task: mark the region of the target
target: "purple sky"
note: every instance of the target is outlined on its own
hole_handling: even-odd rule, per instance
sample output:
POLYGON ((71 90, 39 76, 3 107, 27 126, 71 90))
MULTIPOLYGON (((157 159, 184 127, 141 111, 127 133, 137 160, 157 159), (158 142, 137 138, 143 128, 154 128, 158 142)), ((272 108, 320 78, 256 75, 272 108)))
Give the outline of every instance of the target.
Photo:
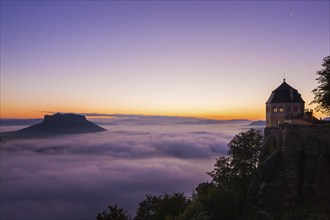
POLYGON ((31 117, 42 116, 41 111, 124 113, 172 115, 215 116, 225 118, 241 117, 254 118, 264 118, 264 104, 272 90, 280 84, 285 72, 288 83, 300 91, 307 104, 314 98, 310 91, 317 86, 315 79, 315 72, 320 69, 323 58, 329 54, 329 1, 155 1, 111 1, 1 1, 1 117, 31 117))

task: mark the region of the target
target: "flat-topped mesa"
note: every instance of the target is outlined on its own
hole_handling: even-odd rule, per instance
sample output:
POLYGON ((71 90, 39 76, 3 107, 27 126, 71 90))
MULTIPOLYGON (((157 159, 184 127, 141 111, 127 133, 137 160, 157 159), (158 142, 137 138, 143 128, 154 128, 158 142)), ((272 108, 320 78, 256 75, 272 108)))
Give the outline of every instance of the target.
POLYGON ((30 133, 53 134, 71 134, 84 133, 99 132, 107 130, 87 120, 85 116, 81 115, 73 114, 72 113, 66 114, 57 113, 53 115, 45 115, 43 122, 39 123, 23 129, 16 132, 21 133, 30 133))
POLYGON ((64 122, 65 123, 71 122, 73 123, 86 121, 86 117, 84 115, 80 115, 71 113, 65 114, 57 113, 53 115, 45 115, 44 118, 43 123, 47 124, 60 123, 64 122))

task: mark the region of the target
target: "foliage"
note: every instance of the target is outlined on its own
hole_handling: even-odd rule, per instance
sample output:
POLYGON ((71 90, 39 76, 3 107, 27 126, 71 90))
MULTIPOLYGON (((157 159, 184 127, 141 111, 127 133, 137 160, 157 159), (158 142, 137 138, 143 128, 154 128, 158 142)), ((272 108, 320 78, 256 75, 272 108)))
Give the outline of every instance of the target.
POLYGON ((249 185, 256 170, 258 166, 259 160, 262 144, 262 136, 260 131, 255 129, 249 129, 248 131, 237 134, 228 144, 229 148, 228 155, 226 156, 219 157, 216 162, 214 170, 207 173, 213 178, 213 182, 219 186, 227 188, 234 188, 241 191, 246 195, 249 185))
POLYGON ((217 157, 214 167, 215 167, 213 171, 206 173, 209 175, 213 178, 213 182, 220 186, 227 188, 231 187, 231 183, 233 178, 233 169, 231 165, 231 159, 233 159, 229 156, 222 156, 218 158, 217 157))
POLYGON ((157 196, 147 195, 145 199, 139 205, 136 215, 135 220, 172 220, 179 216, 184 210, 188 204, 188 199, 181 193, 175 193, 171 195, 169 194, 160 195, 162 196, 157 196))
POLYGON ((199 203, 202 205, 204 213, 211 219, 221 219, 226 220, 238 219, 239 215, 239 211, 241 206, 242 198, 241 194, 235 190, 220 186, 213 183, 201 183, 197 187, 192 199, 192 203, 199 203))
POLYGON ((207 213, 204 206, 202 205, 200 201, 192 199, 184 211, 176 220, 213 220, 214 218, 207 213))
POLYGON ((312 205, 307 203, 301 204, 286 211, 282 213, 280 213, 276 216, 273 218, 276 220, 289 220, 293 219, 300 220, 325 220, 329 219, 328 215, 319 211, 320 210, 315 209, 312 205))
POLYGON ((130 216, 127 215, 127 211, 123 210, 125 209, 118 208, 116 204, 114 206, 110 205, 108 207, 108 212, 106 211, 101 212, 103 213, 98 213, 96 217, 97 220, 129 220, 131 219, 130 216))
POLYGON ((239 219, 242 213, 247 191, 253 176, 257 170, 262 143, 262 136, 260 131, 255 129, 251 129, 247 131, 239 133, 228 143, 229 149, 227 156, 220 156, 216 161, 214 170, 208 173, 212 178, 212 182, 199 184, 194 193, 187 208, 185 209, 183 213, 178 219, 183 220, 194 219, 215 220, 219 219, 224 220, 228 219, 229 220, 239 219))
POLYGON ((330 56, 328 56, 323 59, 322 67, 324 67, 316 73, 318 76, 316 79, 319 83, 318 87, 313 90, 312 91, 314 95, 314 100, 310 103, 313 104, 317 104, 316 111, 318 111, 324 114, 329 115, 330 115, 330 56))

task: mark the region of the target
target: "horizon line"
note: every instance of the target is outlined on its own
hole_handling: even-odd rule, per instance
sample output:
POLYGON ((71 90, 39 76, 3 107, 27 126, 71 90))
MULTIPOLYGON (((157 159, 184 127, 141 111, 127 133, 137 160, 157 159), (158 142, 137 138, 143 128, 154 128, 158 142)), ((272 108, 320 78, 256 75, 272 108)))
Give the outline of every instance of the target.
POLYGON ((41 117, 1 117, 0 115, 0 120, 20 120, 39 119, 43 119, 45 115, 52 114, 60 113, 61 114, 74 114, 83 115, 87 118, 102 118, 123 117, 161 117, 166 118, 164 117, 179 118, 185 118, 204 119, 218 121, 222 121, 241 120, 256 121, 260 120, 262 121, 266 119, 264 118, 248 118, 250 117, 245 118, 237 117, 238 118, 232 117, 228 118, 225 116, 207 116, 185 115, 187 116, 178 115, 172 114, 174 115, 164 114, 148 114, 126 113, 111 113, 113 114, 105 113, 92 113, 70 112, 63 112, 59 111, 55 112, 49 111, 39 111, 41 112, 48 113, 41 117))

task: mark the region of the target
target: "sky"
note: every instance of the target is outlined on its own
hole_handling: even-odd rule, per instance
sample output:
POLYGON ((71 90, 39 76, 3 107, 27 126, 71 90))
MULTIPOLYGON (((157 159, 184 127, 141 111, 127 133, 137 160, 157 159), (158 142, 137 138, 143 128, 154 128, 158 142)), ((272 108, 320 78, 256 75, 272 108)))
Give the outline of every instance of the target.
POLYGON ((11 1, 1 0, 1 101, 0 118, 33 118, 42 117, 45 112, 60 112, 116 114, 171 115, 227 119, 238 118, 265 119, 265 103, 272 91, 281 84, 285 74, 286 82, 298 90, 301 94, 307 105, 313 100, 312 90, 317 86, 316 71, 321 69, 322 59, 330 54, 329 49, 330 30, 329 1, 11 1))
MULTIPOLYGON (((106 209, 109 204, 116 204, 127 211, 133 217, 139 202, 143 201, 147 194, 160 195, 168 193, 180 192, 190 196, 199 183, 212 180, 205 172, 212 171, 216 157, 226 154, 228 149, 227 144, 234 135, 249 128, 250 121, 222 121, 202 120, 194 118, 181 117, 137 116, 120 115, 109 119, 94 119, 97 123, 109 131, 94 133, 51 137, 47 138, 1 139, 0 192, 0 218, 16 220, 74 220, 95 219, 96 214, 106 209)), ((1 129, 11 131, 28 126, 24 123, 15 125, 2 123, 1 129)))

